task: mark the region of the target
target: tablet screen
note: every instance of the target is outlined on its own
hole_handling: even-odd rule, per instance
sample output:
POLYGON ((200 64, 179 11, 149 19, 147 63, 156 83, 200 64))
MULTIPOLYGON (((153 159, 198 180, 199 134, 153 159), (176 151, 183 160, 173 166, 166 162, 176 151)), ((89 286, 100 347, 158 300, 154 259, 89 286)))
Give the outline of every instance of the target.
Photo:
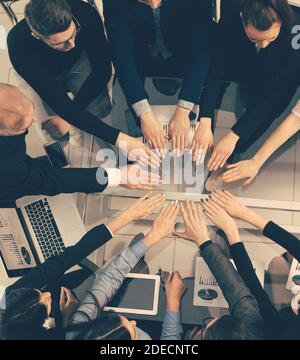
POLYGON ((159 293, 158 289, 159 285, 159 278, 135 278, 127 277, 124 281, 121 287, 112 300, 108 304, 106 308, 111 308, 115 311, 129 313, 141 313, 146 314, 151 312, 151 314, 157 313, 158 299, 159 293))

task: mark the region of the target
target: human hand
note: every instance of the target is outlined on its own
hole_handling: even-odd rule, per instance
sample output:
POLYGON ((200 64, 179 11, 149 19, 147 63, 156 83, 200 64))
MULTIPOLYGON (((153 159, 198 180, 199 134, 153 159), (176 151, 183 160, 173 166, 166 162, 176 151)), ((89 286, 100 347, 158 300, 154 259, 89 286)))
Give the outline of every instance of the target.
POLYGON ((164 238, 168 237, 173 233, 176 222, 176 220, 179 210, 178 202, 176 201, 163 207, 158 215, 154 221, 151 229, 147 235, 144 240, 146 244, 150 247, 152 246, 164 238))
POLYGON ((256 227, 260 230, 263 231, 268 222, 268 221, 258 214, 249 208, 244 205, 241 200, 234 196, 228 191, 222 191, 215 189, 211 196, 215 203, 219 206, 223 208, 229 215, 236 219, 244 221, 256 227))
POLYGON ((291 308, 294 314, 297 316, 299 315, 300 303, 300 291, 298 291, 294 296, 291 303, 291 308))
POLYGON ((183 154, 185 149, 187 149, 188 145, 189 136, 190 128, 190 123, 189 116, 190 110, 181 107, 177 107, 177 108, 169 124, 169 136, 172 141, 172 146, 174 154, 175 152, 179 156, 183 154))
POLYGON ((185 287, 179 272, 175 271, 177 272, 170 272, 170 273, 166 282, 165 281, 165 286, 167 301, 167 311, 173 311, 178 312, 180 309, 180 302, 185 290, 185 287))
POLYGON ((145 219, 146 218, 153 213, 154 210, 159 207, 163 204, 165 200, 165 196, 161 194, 151 196, 150 197, 151 193, 148 193, 142 197, 134 202, 128 209, 124 211, 124 214, 128 217, 129 221, 129 222, 139 220, 145 219))
POLYGON ((186 201, 186 207, 182 203, 180 206, 182 217, 184 222, 185 230, 184 232, 175 232, 174 235, 187 240, 193 241, 198 247, 209 239, 208 231, 206 223, 204 219, 203 213, 200 205, 197 205, 191 201, 186 201))
POLYGON ((107 225, 110 230, 114 234, 122 228, 127 225, 133 221, 141 220, 147 218, 151 214, 152 214, 154 210, 162 205, 165 200, 165 196, 161 194, 150 196, 152 193, 148 193, 142 197, 134 202, 131 206, 124 211, 115 218, 110 220, 110 221, 107 225))
POLYGON ((211 196, 215 203, 222 208, 232 217, 238 220, 240 220, 247 221, 249 217, 251 210, 246 207, 242 202, 241 200, 234 196, 229 192, 225 190, 221 191, 217 189, 216 189, 212 192, 211 196))
POLYGON ((42 122, 42 129, 47 131, 51 137, 55 140, 59 139, 68 133, 71 129, 70 124, 60 117, 56 115, 52 116, 51 116, 46 120, 42 122))
POLYGON ((244 181, 243 186, 247 186, 248 185, 254 180, 258 173, 260 169, 260 165, 258 164, 254 158, 251 158, 253 159, 238 162, 238 163, 226 166, 227 169, 228 170, 221 175, 222 180, 226 183, 228 183, 242 179, 246 179, 246 181, 244 181))
POLYGON ((204 162, 207 151, 212 147, 213 143, 213 134, 211 128, 211 119, 209 118, 201 118, 199 124, 198 128, 195 133, 191 147, 191 152, 193 157, 193 161, 198 165, 204 162))
POLYGON ((141 122, 141 128, 144 136, 151 149, 158 150, 159 154, 164 157, 166 152, 168 137, 165 133, 161 124, 156 118, 153 112, 152 112, 142 114, 140 118, 141 122))
POLYGON ((127 135, 123 133, 120 133, 117 140, 116 144, 125 154, 129 160, 134 161, 143 166, 156 168, 160 167, 161 160, 159 156, 140 140, 136 138, 127 135))
POLYGON ((161 179, 159 175, 141 168, 137 163, 133 165, 129 165, 121 168, 121 186, 128 189, 143 190, 152 190, 156 187, 160 185, 161 179))
POLYGON ((217 168, 223 167, 230 156, 232 154, 239 139, 239 137, 233 132, 231 131, 221 139, 214 148, 213 152, 208 162, 208 167, 209 171, 215 171, 219 169, 217 168))
POLYGON ((75 298, 72 292, 68 289, 64 287, 61 287, 60 302, 60 310, 62 314, 64 327, 66 327, 68 324, 70 318, 79 305, 79 301, 75 298))
POLYGON ((206 200, 201 200, 203 209, 206 215, 216 226, 224 231, 230 244, 232 244, 240 241, 238 229, 236 224, 232 217, 221 207, 216 203, 212 197, 206 200))

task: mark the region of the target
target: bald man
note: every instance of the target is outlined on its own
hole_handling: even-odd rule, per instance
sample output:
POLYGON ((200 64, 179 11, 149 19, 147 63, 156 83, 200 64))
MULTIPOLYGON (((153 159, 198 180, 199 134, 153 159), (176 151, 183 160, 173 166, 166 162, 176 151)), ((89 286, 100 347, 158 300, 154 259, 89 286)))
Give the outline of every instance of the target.
POLYGON ((20 90, 13 86, 5 84, 0 84, 0 167, 1 171, 0 182, 0 200, 15 200, 23 196, 30 195, 56 195, 60 193, 68 193, 79 192, 88 193, 101 192, 109 186, 114 186, 121 185, 128 188, 141 189, 152 189, 157 181, 157 177, 148 177, 148 174, 141 171, 139 179, 130 180, 130 168, 126 167, 119 169, 105 169, 100 168, 80 169, 73 168, 63 169, 52 167, 48 161, 43 161, 39 158, 33 159, 26 154, 26 147, 25 138, 31 125, 36 121, 34 111, 34 106, 32 102, 24 96, 20 90), (101 178, 98 174, 102 174, 101 178))

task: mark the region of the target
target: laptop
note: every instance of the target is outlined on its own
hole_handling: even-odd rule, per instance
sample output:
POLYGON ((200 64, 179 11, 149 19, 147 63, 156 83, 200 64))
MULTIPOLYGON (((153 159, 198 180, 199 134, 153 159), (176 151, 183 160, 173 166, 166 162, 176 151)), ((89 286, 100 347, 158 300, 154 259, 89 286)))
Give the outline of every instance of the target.
POLYGON ((2 261, 6 270, 8 277, 18 277, 23 276, 39 264, 54 256, 61 254, 65 248, 74 245, 85 235, 86 231, 72 195, 66 194, 62 194, 54 197, 44 196, 28 196, 20 199, 15 202, 8 201, 0 202, 0 248, 2 261))

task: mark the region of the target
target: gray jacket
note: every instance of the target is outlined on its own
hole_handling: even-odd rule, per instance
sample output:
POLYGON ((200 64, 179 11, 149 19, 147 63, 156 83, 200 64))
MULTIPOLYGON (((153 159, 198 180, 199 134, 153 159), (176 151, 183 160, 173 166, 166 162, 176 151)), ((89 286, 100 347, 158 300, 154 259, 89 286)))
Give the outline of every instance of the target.
POLYGON ((232 264, 219 245, 209 242, 202 252, 202 256, 216 279, 220 287, 227 302, 228 302, 231 315, 241 319, 246 327, 252 341, 253 340, 264 339, 264 325, 263 320, 260 314, 257 302, 255 298, 251 293, 249 289, 245 286, 244 282, 232 264))

